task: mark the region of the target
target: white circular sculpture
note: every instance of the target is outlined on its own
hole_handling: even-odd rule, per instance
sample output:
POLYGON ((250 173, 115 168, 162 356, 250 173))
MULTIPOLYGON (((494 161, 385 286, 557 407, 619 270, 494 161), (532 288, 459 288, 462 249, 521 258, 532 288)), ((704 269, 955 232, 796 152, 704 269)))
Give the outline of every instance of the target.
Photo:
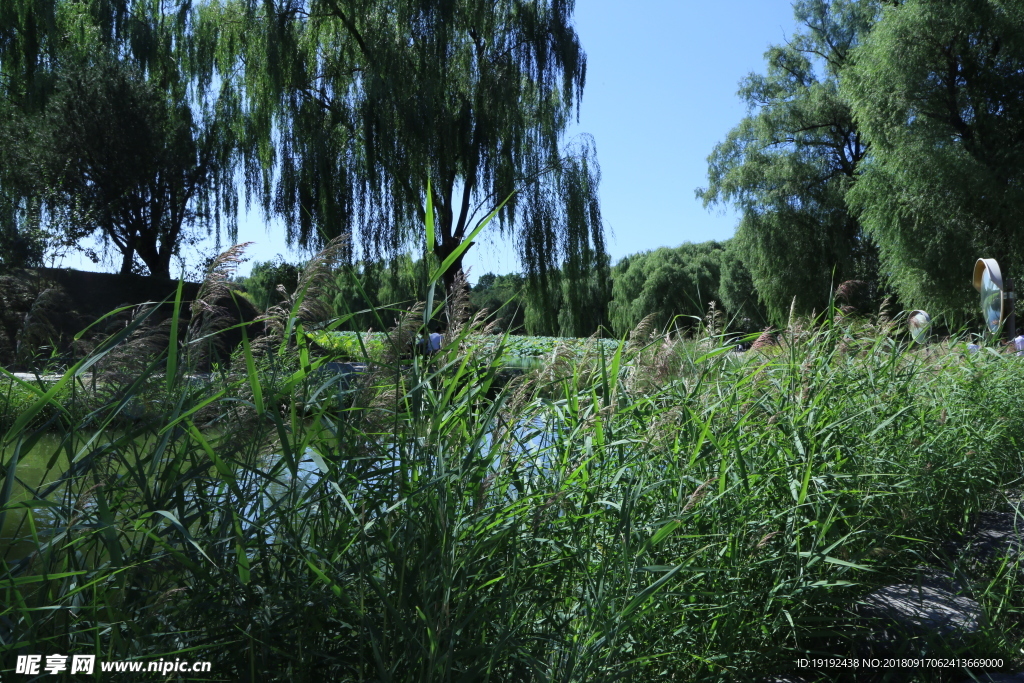
POLYGON ((981 307, 986 326, 991 333, 997 333, 1003 324, 1005 312, 1004 308, 1003 281, 1000 268, 995 259, 981 258, 975 264, 973 283, 975 288, 980 293, 981 307))
POLYGON ((928 338, 932 321, 928 313, 922 310, 915 310, 910 315, 908 319, 908 325, 913 341, 919 344, 923 344, 928 338))

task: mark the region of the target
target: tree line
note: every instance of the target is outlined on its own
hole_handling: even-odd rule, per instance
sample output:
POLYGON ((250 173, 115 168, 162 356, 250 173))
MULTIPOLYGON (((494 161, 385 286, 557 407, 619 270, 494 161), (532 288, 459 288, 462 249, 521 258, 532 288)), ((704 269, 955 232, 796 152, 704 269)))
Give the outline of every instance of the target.
MULTIPOLYGON (((585 278, 574 277, 566 265, 550 274, 555 286, 543 291, 525 273, 483 274, 468 292, 472 313, 486 310, 496 332, 550 336, 583 337, 594 335, 622 337, 650 315, 656 328, 689 330, 705 319, 711 306, 731 330, 753 332, 768 323, 767 311, 760 305, 749 274, 738 255, 735 239, 722 242, 689 243, 626 256, 608 270, 608 275, 595 271, 585 278)), ((400 313, 426 297, 427 268, 424 261, 404 254, 388 261, 362 261, 337 270, 330 304, 336 315, 348 318, 343 328, 363 331, 393 325, 400 313)), ((279 257, 271 262, 256 262, 249 276, 235 281, 261 311, 280 300, 279 285, 289 293, 295 289, 302 264, 293 264, 279 257)))
MULTIPOLYGON (((662 306, 661 319, 698 313, 710 299, 752 321, 761 310, 772 323, 825 308, 838 283, 861 280, 874 304, 890 293, 906 308, 924 308, 957 323, 973 313, 970 267, 977 257, 995 257, 1009 276, 1020 275, 1024 233, 1024 8, 1013 0, 796 0, 793 9, 801 27, 784 43, 766 51, 766 70, 743 78, 739 92, 749 111, 709 156, 708 184, 696 192, 705 205, 733 205, 742 217, 729 245, 692 245, 628 257, 613 267, 606 252, 598 193, 600 172, 593 140, 564 138, 586 83, 586 56, 572 23, 572 0, 157 0, 9 0, 0 7, 0 261, 38 264, 45 248, 81 249, 85 235, 99 234, 101 249, 116 256, 121 270, 166 275, 183 246, 212 234, 233 240, 240 194, 286 224, 286 242, 311 248, 347 235, 349 260, 360 268, 420 258, 428 185, 437 214, 433 253, 443 259, 493 211, 495 229, 518 246, 527 300, 521 324, 534 330, 586 333, 601 326, 616 331, 648 306, 662 306)), ((462 268, 459 258, 444 276, 449 288, 462 268)))
POLYGON ((799 0, 793 7, 802 27, 789 41, 766 52, 767 71, 744 78, 739 93, 750 111, 709 156, 709 185, 696 192, 706 205, 728 203, 743 215, 734 238, 760 298, 774 322, 783 319, 792 304, 799 314, 822 309, 837 283, 854 279, 869 283, 877 300, 886 291, 908 308, 924 308, 955 321, 965 321, 976 307, 970 276, 975 259, 994 256, 1008 274, 1020 276, 1024 225, 1024 5, 1005 0, 799 0))

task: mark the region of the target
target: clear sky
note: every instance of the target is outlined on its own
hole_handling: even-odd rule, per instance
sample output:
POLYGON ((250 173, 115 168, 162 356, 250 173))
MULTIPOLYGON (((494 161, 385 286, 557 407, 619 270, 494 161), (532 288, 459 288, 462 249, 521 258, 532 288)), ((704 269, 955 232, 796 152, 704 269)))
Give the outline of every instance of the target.
MULTIPOLYGON (((736 94, 741 79, 751 72, 764 72, 764 54, 770 45, 782 43, 796 30, 791 0, 719 0, 707 3, 690 0, 576 0, 575 27, 588 56, 587 79, 576 131, 593 135, 602 172, 601 206, 608 233, 608 248, 613 263, 628 254, 689 242, 729 239, 738 223, 737 214, 714 207, 706 209, 695 196, 695 188, 706 186, 707 156, 747 112, 736 94)), ((488 271, 503 273, 522 270, 517 258, 508 245, 475 245, 463 262, 472 268, 471 281, 488 271)))
MULTIPOLYGON (((740 80, 751 71, 764 72, 764 53, 770 45, 784 42, 796 29, 790 0, 719 0, 712 2, 689 0, 577 0, 575 15, 576 29, 589 59, 579 123, 570 134, 586 133, 593 136, 602 173, 600 195, 612 263, 628 254, 682 243, 731 238, 738 220, 734 212, 713 208, 705 210, 693 191, 706 184, 707 158, 712 149, 747 112, 735 94, 740 80)), ((281 224, 265 225, 258 210, 240 217, 239 240, 256 242, 247 253, 254 260, 269 260, 279 253, 289 260, 303 260, 305 254, 287 249, 281 224)), ((472 282, 486 272, 506 273, 522 270, 510 244, 486 237, 467 253, 464 264, 469 267, 472 282)), ((80 259, 66 260, 63 266, 98 269, 80 259)), ((251 262, 239 269, 243 275, 251 268, 251 262)), ((212 241, 202 248, 212 250, 212 241)))

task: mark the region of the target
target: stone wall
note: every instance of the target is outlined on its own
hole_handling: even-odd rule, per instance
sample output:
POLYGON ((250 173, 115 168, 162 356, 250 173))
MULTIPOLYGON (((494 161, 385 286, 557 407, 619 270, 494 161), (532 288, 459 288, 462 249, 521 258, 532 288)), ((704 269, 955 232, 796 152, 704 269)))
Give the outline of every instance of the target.
MULTIPOLYGON (((88 352, 98 340, 125 326, 132 316, 130 310, 105 319, 80 340, 73 339, 77 333, 117 308, 167 300, 147 321, 157 325, 171 316, 178 281, 151 277, 88 272, 69 269, 40 268, 8 271, 0 275, 0 365, 10 370, 30 370, 38 368, 53 354, 70 363, 88 352)), ((251 323, 260 313, 246 300, 238 296, 238 303, 230 300, 213 302, 232 312, 235 319, 251 323)), ((191 314, 191 303, 199 293, 199 283, 184 283, 182 317, 187 323, 191 314)), ((221 349, 222 356, 228 354, 241 341, 241 331, 235 330, 227 334, 221 349)), ((251 338, 262 332, 262 325, 252 325, 249 334, 251 338)))

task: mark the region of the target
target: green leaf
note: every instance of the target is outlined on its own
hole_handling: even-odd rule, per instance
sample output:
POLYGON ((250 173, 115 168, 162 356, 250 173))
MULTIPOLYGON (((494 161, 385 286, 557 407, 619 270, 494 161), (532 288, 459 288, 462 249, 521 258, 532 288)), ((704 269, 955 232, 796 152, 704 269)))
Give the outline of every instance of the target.
POLYGON ((171 326, 168 343, 168 353, 165 378, 166 382, 166 389, 169 393, 173 389, 177 371, 178 349, 178 336, 180 313, 184 282, 182 277, 178 282, 178 286, 176 291, 173 310, 171 320, 171 326))
POLYGON ((256 407, 258 416, 262 416, 265 412, 262 388, 245 328, 243 326, 242 331, 243 349, 246 363, 247 375, 247 379, 253 392, 254 403, 256 407))

